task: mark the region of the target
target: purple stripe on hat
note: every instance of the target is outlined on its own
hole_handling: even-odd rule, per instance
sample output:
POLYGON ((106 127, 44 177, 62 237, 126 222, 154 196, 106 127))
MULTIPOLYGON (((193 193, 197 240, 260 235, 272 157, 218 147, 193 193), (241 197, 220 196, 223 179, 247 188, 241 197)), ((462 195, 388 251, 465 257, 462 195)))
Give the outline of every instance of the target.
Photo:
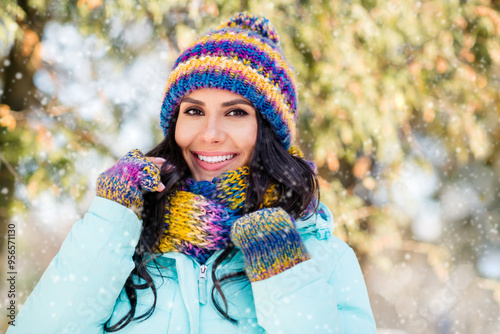
MULTIPOLYGON (((279 64, 277 60, 271 57, 259 47, 247 42, 243 40, 216 39, 198 44, 186 50, 179 58, 172 68, 174 69, 181 63, 186 61, 191 58, 199 58, 203 56, 222 56, 232 58, 237 54, 240 61, 250 61, 246 65, 258 71, 261 75, 265 76, 269 73, 269 79, 273 85, 277 86, 282 94, 286 97, 286 101, 293 109, 297 109, 296 94, 292 80, 286 70, 279 64)), ((275 51, 281 55, 283 61, 285 61, 279 50, 275 51)))

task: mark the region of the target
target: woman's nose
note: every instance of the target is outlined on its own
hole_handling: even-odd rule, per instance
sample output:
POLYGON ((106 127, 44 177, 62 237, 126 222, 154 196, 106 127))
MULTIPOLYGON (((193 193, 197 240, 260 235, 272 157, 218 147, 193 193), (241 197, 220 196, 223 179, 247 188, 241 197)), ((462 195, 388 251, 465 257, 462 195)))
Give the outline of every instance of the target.
POLYGON ((207 118, 207 120, 204 128, 202 131, 201 139, 206 143, 216 143, 225 141, 226 135, 223 126, 219 120, 214 118, 207 118))

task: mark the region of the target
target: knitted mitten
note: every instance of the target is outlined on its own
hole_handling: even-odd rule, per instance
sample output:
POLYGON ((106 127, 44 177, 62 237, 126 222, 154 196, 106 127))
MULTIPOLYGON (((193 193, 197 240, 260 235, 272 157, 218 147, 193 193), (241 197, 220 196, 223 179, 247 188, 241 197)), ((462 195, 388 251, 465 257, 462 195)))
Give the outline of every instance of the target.
POLYGON ((243 216, 236 220, 231 230, 230 237, 235 246, 241 249, 244 256, 245 264, 245 271, 251 282, 260 281, 280 273, 304 261, 311 259, 295 226, 293 219, 286 211, 281 208, 276 207, 274 208, 265 208, 243 216))
POLYGON ((131 209, 140 217, 143 206, 144 199, 141 190, 152 191, 158 191, 161 184, 159 168, 137 149, 129 152, 114 165, 98 177, 96 191, 98 196, 114 201, 131 209))

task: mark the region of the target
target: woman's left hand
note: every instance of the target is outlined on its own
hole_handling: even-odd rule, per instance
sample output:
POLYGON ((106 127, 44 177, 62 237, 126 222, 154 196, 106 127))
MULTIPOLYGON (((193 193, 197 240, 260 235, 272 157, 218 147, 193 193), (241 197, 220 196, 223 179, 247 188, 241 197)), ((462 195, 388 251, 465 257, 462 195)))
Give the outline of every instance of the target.
POLYGON ((250 281, 257 281, 265 279, 278 274, 304 261, 311 259, 296 228, 292 217, 282 208, 277 207, 275 208, 265 208, 243 216, 236 220, 231 230, 230 237, 235 246, 241 249, 243 253, 245 261, 245 270, 250 281))

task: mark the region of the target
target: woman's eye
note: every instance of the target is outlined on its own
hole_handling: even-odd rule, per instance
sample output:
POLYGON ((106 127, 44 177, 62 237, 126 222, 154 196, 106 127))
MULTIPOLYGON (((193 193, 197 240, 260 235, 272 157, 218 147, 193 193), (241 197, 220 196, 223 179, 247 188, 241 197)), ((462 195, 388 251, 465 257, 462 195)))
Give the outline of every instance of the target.
POLYGON ((244 116, 249 114, 245 111, 241 109, 234 109, 236 110, 232 110, 227 113, 228 116, 244 116))
POLYGON ((191 115, 200 115, 203 113, 199 110, 190 108, 191 109, 186 109, 184 112, 184 114, 191 115))

